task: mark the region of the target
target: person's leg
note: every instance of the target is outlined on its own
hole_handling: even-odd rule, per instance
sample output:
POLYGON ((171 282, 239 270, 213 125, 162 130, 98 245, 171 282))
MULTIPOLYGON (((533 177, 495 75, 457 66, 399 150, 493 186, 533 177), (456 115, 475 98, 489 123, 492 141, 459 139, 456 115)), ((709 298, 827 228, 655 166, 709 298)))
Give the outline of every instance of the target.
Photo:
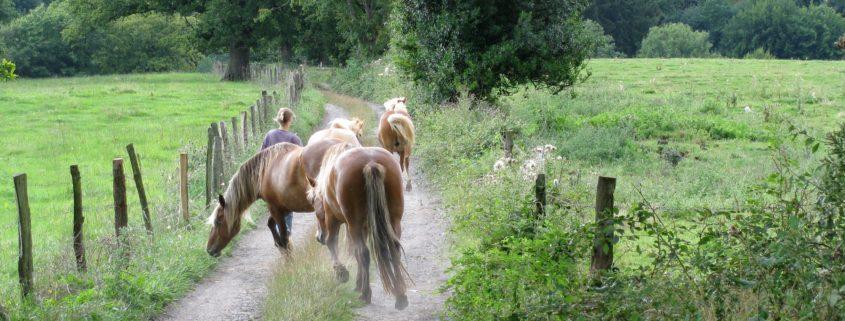
POLYGON ((287 231, 288 235, 291 235, 292 228, 293 222, 293 217, 292 213, 288 213, 284 218, 287 231))

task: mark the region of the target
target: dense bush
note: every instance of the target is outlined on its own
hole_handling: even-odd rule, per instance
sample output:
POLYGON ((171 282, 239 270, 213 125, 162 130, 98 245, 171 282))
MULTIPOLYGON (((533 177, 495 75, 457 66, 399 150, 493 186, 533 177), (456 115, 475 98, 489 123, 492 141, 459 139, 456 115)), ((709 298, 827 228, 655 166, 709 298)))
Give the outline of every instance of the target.
POLYGON ((601 25, 591 20, 583 20, 584 38, 592 40, 592 51, 591 58, 611 58, 624 57, 623 53, 616 51, 613 37, 605 33, 601 25))
POLYGON ((81 44, 74 46, 62 39, 61 32, 67 24, 69 17, 62 5, 52 5, 48 7, 41 6, 33 10, 28 14, 19 18, 0 28, 0 43, 6 43, 5 55, 16 63, 18 74, 27 77, 66 76, 90 70, 90 49, 81 44))
POLYGON ((471 95, 486 99, 494 98, 499 91, 506 92, 516 86, 530 82, 559 91, 579 81, 583 60, 589 56, 589 40, 584 38, 579 27, 581 12, 587 1, 538 0, 526 1, 482 1, 444 2, 436 0, 407 0, 398 5, 393 40, 397 53, 397 66, 419 85, 428 87, 438 100, 455 100, 461 88, 465 88, 471 95))
POLYGON ((725 0, 703 0, 697 5, 686 9, 681 14, 678 21, 689 25, 693 29, 707 31, 710 35, 710 41, 715 48, 720 48, 720 45, 725 26, 736 13, 736 6, 733 1, 725 0))
POLYGON ((600 23, 606 32, 612 36, 620 51, 629 56, 635 56, 643 39, 651 27, 661 22, 664 12, 661 8, 661 2, 650 0, 596 0, 591 2, 589 6, 584 13, 585 17, 600 23))
POLYGON ((15 79, 17 77, 15 73, 16 66, 12 62, 5 59, 1 59, 0 62, 0 81, 6 81, 15 79))
POLYGON ((651 28, 648 34, 642 42, 638 55, 639 57, 656 58, 674 58, 678 57, 693 58, 710 57, 710 49, 712 45, 708 40, 709 36, 707 32, 701 31, 694 31, 687 25, 680 23, 672 23, 661 26, 651 28))
POLYGON ((837 59, 842 57, 842 52, 833 45, 839 36, 845 33, 845 19, 833 9, 825 5, 805 7, 800 7, 792 0, 755 0, 743 2, 738 12, 725 27, 723 44, 729 54, 734 56, 741 57, 757 49, 762 48, 779 58, 822 59, 837 59))
POLYGON ((16 63, 19 75, 29 77, 67 76, 81 74, 120 73, 181 70, 192 69, 201 57, 193 44, 186 20, 176 17, 157 14, 137 15, 126 17, 99 27, 86 30, 85 34, 66 37, 65 33, 73 17, 68 11, 64 2, 59 2, 46 6, 40 6, 21 17, 0 28, 0 43, 6 43, 4 54, 16 63))

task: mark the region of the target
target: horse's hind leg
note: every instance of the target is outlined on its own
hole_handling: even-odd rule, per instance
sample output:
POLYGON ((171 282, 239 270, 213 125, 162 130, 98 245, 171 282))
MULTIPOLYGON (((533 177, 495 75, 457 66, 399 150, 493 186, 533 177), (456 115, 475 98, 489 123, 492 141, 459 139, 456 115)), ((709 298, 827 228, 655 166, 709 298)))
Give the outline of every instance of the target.
POLYGON ((412 184, 410 172, 408 167, 410 158, 409 155, 411 153, 407 153, 403 150, 399 152, 400 158, 400 168, 402 172, 402 175, 405 181, 405 191, 412 191, 412 184))
POLYGON ((340 261, 337 252, 337 248, 339 236, 339 230, 341 223, 333 218, 328 218, 326 223, 327 227, 326 244, 329 249, 333 263, 333 266, 336 276, 341 283, 347 282, 349 278, 349 272, 340 261))
POLYGON ((350 240, 354 245, 354 252, 358 266, 358 273, 356 283, 356 290, 361 291, 360 299, 367 304, 370 304, 372 295, 369 283, 370 254, 367 246, 363 228, 360 224, 354 225, 347 223, 348 227, 348 233, 350 233, 350 240))

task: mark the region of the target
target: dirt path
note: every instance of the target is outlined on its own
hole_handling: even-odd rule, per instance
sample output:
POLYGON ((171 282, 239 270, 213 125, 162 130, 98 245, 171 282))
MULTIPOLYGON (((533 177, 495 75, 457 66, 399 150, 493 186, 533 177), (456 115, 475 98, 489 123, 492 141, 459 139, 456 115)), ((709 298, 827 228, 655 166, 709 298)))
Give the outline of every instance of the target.
MULTIPOLYGON (((275 265, 281 263, 282 257, 274 245, 272 237, 266 226, 267 215, 263 214, 256 222, 257 228, 244 232, 232 251, 230 257, 222 258, 215 270, 197 285, 195 289, 183 298, 169 306, 157 320, 177 321, 200 320, 204 321, 229 320, 235 321, 260 320, 263 306, 267 293, 267 285, 275 265)), ((294 247, 305 242, 313 242, 313 230, 317 224, 312 213, 295 213, 291 239, 294 247)), ((323 125, 332 119, 349 115, 343 109, 327 104, 323 125)))
MULTIPOLYGON (((404 260, 408 271, 415 283, 410 285, 408 291, 409 307, 400 312, 393 308, 394 298, 383 291, 376 271, 370 271, 373 293, 373 303, 357 310, 359 320, 436 320, 446 297, 437 291, 446 279, 445 269, 448 265, 446 241, 449 224, 442 209, 440 200, 411 161, 414 180, 414 190, 406 194, 402 241, 406 256, 404 260)), ((282 257, 273 244, 272 238, 265 224, 267 217, 265 213, 256 223, 258 227, 244 233, 233 249, 230 257, 223 258, 215 270, 183 298, 169 306, 157 320, 185 321, 190 320, 260 320, 263 306, 267 293, 267 283, 271 276, 274 266, 281 263, 282 257)), ((357 116, 368 120, 368 128, 374 128, 376 116, 383 111, 380 105, 368 104, 354 98, 326 93, 331 103, 326 105, 323 125, 337 117, 357 116)), ((317 225, 312 214, 295 213, 292 240, 293 246, 313 241, 312 230, 317 225)), ((365 141, 370 146, 374 141, 372 132, 365 141)), ((354 267, 354 261, 347 258, 344 263, 349 267, 354 267)))

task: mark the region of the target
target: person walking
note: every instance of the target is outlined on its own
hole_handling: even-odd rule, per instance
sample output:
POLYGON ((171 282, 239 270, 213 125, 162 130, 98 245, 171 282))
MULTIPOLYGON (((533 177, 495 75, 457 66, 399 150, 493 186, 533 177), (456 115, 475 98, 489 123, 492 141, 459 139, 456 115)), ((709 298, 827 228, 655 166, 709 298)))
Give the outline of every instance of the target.
MULTIPOLYGON (((290 127, 295 117, 295 116, 292 110, 288 108, 280 108, 274 120, 279 124, 279 128, 271 130, 266 134, 259 152, 273 145, 286 142, 300 146, 303 144, 297 134, 290 131, 290 127)), ((290 213, 284 217, 287 232, 289 236, 292 229, 292 214, 290 213)))

